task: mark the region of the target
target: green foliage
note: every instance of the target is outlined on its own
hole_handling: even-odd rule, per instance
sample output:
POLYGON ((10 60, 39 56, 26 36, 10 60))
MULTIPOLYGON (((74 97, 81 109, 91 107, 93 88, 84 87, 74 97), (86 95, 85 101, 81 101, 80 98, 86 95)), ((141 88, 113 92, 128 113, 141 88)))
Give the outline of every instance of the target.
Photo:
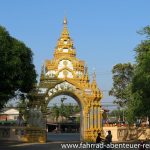
POLYGON ((127 107, 127 113, 126 111, 127 118, 129 122, 130 123, 134 122, 137 118, 142 117, 148 116, 150 120, 150 107, 149 109, 150 103, 150 26, 148 26, 142 29, 139 33, 143 35, 146 35, 146 40, 141 41, 141 43, 137 46, 135 50, 136 54, 135 59, 136 59, 136 63, 134 67, 130 64, 118 64, 113 67, 113 87, 109 93, 111 95, 115 97, 116 97, 116 99, 115 103, 119 104, 120 106, 124 106, 125 103, 127 107))
POLYGON ((128 100, 127 111, 126 113, 127 119, 129 123, 130 124, 135 122, 137 117, 141 115, 139 114, 142 114, 143 113, 141 108, 143 107, 141 103, 139 98, 138 97, 141 95, 139 93, 135 93, 134 95, 132 92, 130 99, 128 100), (138 95, 139 95, 139 96, 135 96, 138 95))
POLYGON ((109 113, 109 117, 116 117, 117 121, 118 119, 119 117, 121 122, 122 121, 125 119, 126 115, 126 110, 124 109, 115 109, 117 110, 113 110, 109 113))
POLYGON ((79 105, 75 105, 74 107, 73 105, 73 112, 76 113, 80 112, 80 109, 79 105))
POLYGON ((129 102, 128 107, 131 107, 128 112, 134 116, 133 120, 135 117, 139 117, 148 116, 150 119, 150 107, 149 109, 150 103, 150 38, 149 40, 150 34, 150 27, 148 26, 144 28, 142 33, 146 35, 147 39, 143 41, 137 46, 135 50, 136 52, 136 65, 132 82, 131 89, 132 97, 129 102))
POLYGON ((74 113, 73 108, 73 107, 69 102, 69 104, 64 106, 64 112, 63 116, 67 118, 70 118, 68 117, 74 113))
POLYGON ((55 104, 51 109, 51 113, 53 114, 51 114, 54 118, 54 120, 55 118, 57 123, 58 119, 59 115, 60 117, 60 112, 59 107, 55 104))
POLYGON ((146 36, 149 40, 150 36, 150 26, 147 26, 145 27, 141 30, 137 32, 142 35, 146 35, 146 36))
POLYGON ((62 117, 62 121, 63 121, 63 117, 64 117, 68 119, 70 116, 76 113, 80 112, 80 107, 77 105, 75 105, 75 106, 69 103, 69 104, 60 103, 62 104, 59 106, 58 106, 55 104, 50 110, 51 114, 57 123, 58 121, 59 116, 61 116, 62 117))
POLYGON ((33 88, 35 83, 36 83, 36 75, 35 68, 32 62, 32 54, 33 56, 31 49, 27 47, 26 46, 23 42, 19 41, 16 39, 10 36, 6 29, 0 26, 0 109, 4 106, 9 99, 15 96, 15 91, 20 90, 21 92, 25 92, 27 93, 33 88))
POLYGON ((27 98, 23 97, 22 96, 22 100, 21 98, 17 103, 17 107, 19 108, 19 113, 23 115, 25 120, 27 120, 28 115, 29 111, 27 108, 28 108, 28 104, 29 100, 27 98))
POLYGON ((122 63, 115 65, 112 70, 113 76, 113 86, 111 90, 109 91, 109 95, 113 96, 117 99, 113 101, 115 102, 114 103, 118 104, 120 107, 124 107, 126 104, 128 100, 129 94, 129 86, 132 79, 133 71, 134 68, 132 64, 131 66, 131 63, 121 64, 122 63))
POLYGON ((77 117, 76 119, 76 123, 80 123, 80 117, 77 117))

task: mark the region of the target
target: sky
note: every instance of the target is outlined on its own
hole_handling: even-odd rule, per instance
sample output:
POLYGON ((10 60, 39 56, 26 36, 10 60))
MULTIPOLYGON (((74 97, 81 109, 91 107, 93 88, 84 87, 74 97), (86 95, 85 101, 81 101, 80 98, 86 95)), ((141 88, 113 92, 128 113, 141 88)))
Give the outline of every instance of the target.
POLYGON ((137 31, 150 24, 150 1, 148 0, 85 0, 76 0, 72 1, 66 0, 61 1, 59 0, 0 0, 0 25, 4 26, 9 31, 10 35, 24 42, 27 46, 31 48, 34 54, 33 59, 38 75, 40 75, 41 66, 45 59, 51 59, 58 39, 63 28, 63 19, 66 15, 68 22, 68 28, 77 52, 77 57, 84 61, 88 64, 90 77, 95 69, 97 76, 97 83, 103 92, 103 96, 102 103, 112 102, 114 98, 107 95, 112 86, 112 75, 111 71, 113 66, 118 63, 125 63, 130 62, 134 63, 135 52, 134 48, 145 38, 137 34, 137 31))

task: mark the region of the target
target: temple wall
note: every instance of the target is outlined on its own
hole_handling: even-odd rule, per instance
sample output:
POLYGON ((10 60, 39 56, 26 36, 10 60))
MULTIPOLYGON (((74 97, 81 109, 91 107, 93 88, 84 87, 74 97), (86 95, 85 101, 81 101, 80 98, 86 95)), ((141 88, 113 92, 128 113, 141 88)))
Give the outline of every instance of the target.
POLYGON ((35 127, 34 128, 32 127, 24 127, 10 126, 6 127, 4 126, 0 126, 0 140, 8 140, 17 141, 28 142, 32 142, 45 143, 46 141, 46 131, 35 127))
POLYGON ((112 134, 112 141, 122 141, 137 140, 145 140, 150 139, 150 128, 146 127, 129 127, 131 128, 127 127, 120 127, 114 126, 116 127, 103 127, 103 129, 105 136, 107 135, 107 131, 110 130, 112 134))

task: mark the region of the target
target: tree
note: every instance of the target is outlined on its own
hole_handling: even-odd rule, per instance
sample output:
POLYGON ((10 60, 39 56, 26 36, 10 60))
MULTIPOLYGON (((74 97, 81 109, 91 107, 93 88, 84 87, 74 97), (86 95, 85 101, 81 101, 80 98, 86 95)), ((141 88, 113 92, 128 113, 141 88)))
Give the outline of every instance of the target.
POLYGON ((69 104, 64 106, 65 112, 64 110, 65 114, 64 112, 64 117, 68 118, 67 119, 74 113, 73 108, 73 104, 72 106, 70 102, 69 104))
POLYGON ((23 115, 25 120, 27 120, 28 115, 29 111, 27 108, 28 108, 28 104, 29 100, 26 98, 21 98, 23 99, 19 99, 21 100, 17 102, 17 106, 19 111, 20 112, 18 113, 23 115))
POLYGON ((36 82, 36 75, 35 68, 32 61, 32 54, 33 56, 31 49, 27 47, 24 43, 10 36, 8 32, 7 32, 5 28, 0 26, 0 109, 4 107, 4 106, 9 100, 15 96, 15 91, 19 90, 19 91, 27 93, 33 88, 36 82))
POLYGON ((116 121, 120 121, 119 120, 121 121, 125 121, 125 118, 126 110, 122 109, 118 109, 120 108, 113 110, 109 113, 109 117, 116 117, 116 121))
POLYGON ((142 34, 146 35, 146 40, 142 41, 135 49, 136 55, 135 60, 136 58, 136 65, 132 82, 131 89, 132 96, 128 104, 128 107, 132 107, 128 110, 129 115, 128 115, 131 120, 135 119, 135 117, 141 117, 148 116, 150 121, 150 107, 149 109, 150 103, 150 26, 147 26, 139 33, 142 34))
POLYGON ((109 91, 109 95, 113 96, 117 99, 114 100, 114 103, 118 104, 121 107, 125 106, 127 103, 129 95, 129 86, 132 79, 133 71, 134 68, 132 64, 131 63, 127 63, 123 64, 120 63, 120 64, 115 65, 112 70, 113 76, 113 86, 111 90, 109 91))
POLYGON ((74 113, 76 113, 80 112, 80 108, 81 109, 79 105, 75 105, 73 108, 74 113))
POLYGON ((61 97, 61 104, 59 110, 60 115, 62 119, 62 123, 63 121, 63 117, 65 117, 65 110, 66 112, 64 102, 66 99, 64 96, 62 99, 61 97))
POLYGON ((52 115, 56 122, 58 122, 58 119, 60 115, 60 111, 58 106, 56 104, 52 107, 51 111, 52 115))
POLYGON ((71 103, 65 104, 63 103, 64 99, 60 99, 63 101, 61 101, 61 105, 59 106, 56 105, 56 104, 50 109, 51 115, 56 122, 58 122, 58 118, 60 117, 63 119, 61 121, 63 122, 64 121, 63 118, 64 117, 67 119, 69 119, 70 116, 76 113, 80 112, 80 107, 77 105, 72 105, 71 103))

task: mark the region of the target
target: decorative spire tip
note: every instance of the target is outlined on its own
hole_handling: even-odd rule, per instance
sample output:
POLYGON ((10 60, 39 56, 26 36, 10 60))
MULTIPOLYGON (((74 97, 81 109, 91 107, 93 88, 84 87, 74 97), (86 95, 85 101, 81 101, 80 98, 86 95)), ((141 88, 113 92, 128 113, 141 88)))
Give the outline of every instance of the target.
POLYGON ((67 23, 67 18, 65 16, 64 19, 63 23, 66 27, 67 23))

